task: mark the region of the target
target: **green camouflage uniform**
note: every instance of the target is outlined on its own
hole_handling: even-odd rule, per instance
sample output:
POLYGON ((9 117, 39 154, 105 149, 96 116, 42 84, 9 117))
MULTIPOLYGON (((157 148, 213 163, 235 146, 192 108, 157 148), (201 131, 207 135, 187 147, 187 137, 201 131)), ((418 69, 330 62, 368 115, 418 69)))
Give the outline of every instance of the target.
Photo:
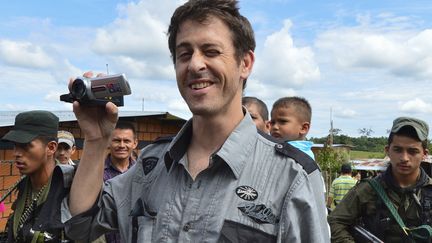
MULTIPOLYGON (((352 226, 362 223, 365 228, 385 242, 413 242, 406 235, 394 219, 390 212, 371 186, 364 179, 349 192, 335 209, 328 217, 328 219, 331 229, 331 238, 332 242, 355 242, 351 232, 352 226)), ((377 178, 384 189, 390 200, 397 210, 407 227, 418 226, 424 224, 430 224, 430 215, 432 211, 430 208, 430 202, 431 196, 423 196, 432 192, 432 180, 421 168, 421 174, 417 183, 413 186, 409 188, 400 188, 394 180, 391 170, 391 165, 385 173, 377 178)))

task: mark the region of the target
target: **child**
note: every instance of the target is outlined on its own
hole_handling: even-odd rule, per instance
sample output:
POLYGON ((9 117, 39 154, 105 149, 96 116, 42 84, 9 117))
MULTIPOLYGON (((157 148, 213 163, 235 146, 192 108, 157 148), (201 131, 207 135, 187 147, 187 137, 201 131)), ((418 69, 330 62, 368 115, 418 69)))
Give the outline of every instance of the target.
POLYGON ((282 139, 309 155, 314 160, 314 155, 311 149, 313 143, 309 141, 305 141, 308 132, 310 128, 311 118, 311 107, 309 103, 305 98, 293 96, 294 97, 284 97, 279 99, 274 103, 271 111, 270 130, 270 134, 274 137, 282 139))
POLYGON ((258 129, 268 134, 269 132, 268 111, 266 104, 261 100, 255 97, 243 97, 242 100, 242 105, 246 107, 258 129))

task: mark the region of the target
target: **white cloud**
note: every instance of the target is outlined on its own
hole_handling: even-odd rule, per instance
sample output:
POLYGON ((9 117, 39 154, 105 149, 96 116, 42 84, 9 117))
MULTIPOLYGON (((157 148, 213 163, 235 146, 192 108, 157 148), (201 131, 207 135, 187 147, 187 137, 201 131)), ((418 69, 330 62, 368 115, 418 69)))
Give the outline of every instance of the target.
POLYGON ((260 80, 254 79, 248 79, 247 84, 245 91, 246 96, 255 96, 261 98, 259 99, 267 100, 271 100, 276 99, 280 97, 287 96, 291 96, 296 95, 296 94, 295 90, 291 88, 278 86, 273 84, 269 82, 261 82, 260 80))
POLYGON ((0 40, 0 60, 9 65, 14 66, 29 68, 45 68, 53 66, 55 63, 55 61, 42 47, 29 42, 22 42, 7 40, 0 40))
POLYGON ((401 29, 393 26, 406 20, 402 17, 398 18, 393 16, 381 15, 380 19, 387 18, 384 26, 375 26, 367 20, 361 19, 361 25, 353 27, 341 27, 326 31, 320 34, 316 40, 315 45, 319 51, 322 58, 340 70, 360 69, 367 70, 377 70, 383 73, 387 73, 397 77, 412 77, 415 79, 432 79, 432 71, 430 67, 432 64, 432 29, 416 30, 412 29, 408 30, 401 29))
POLYGON ((168 110, 172 110, 176 112, 180 113, 183 118, 186 117, 191 117, 191 113, 186 103, 183 99, 174 99, 176 100, 171 100, 168 104, 168 110))
POLYGON ((106 56, 110 59, 111 63, 115 63, 124 72, 129 72, 136 76, 151 79, 170 79, 174 78, 173 71, 173 67, 169 52, 166 33, 168 26, 169 17, 181 1, 156 1, 144 0, 137 3, 133 3, 120 7, 121 16, 108 26, 98 29, 96 37, 92 45, 92 49, 98 54, 106 56))
POLYGON ((315 61, 314 53, 310 47, 296 47, 290 33, 290 29, 292 25, 291 21, 287 19, 284 22, 282 29, 268 36, 265 41, 264 46, 261 51, 257 52, 257 58, 255 70, 256 78, 266 82, 270 82, 275 84, 282 85, 286 88, 300 87, 305 83, 311 81, 320 79, 320 71, 315 61))
POLYGON ((404 103, 401 103, 399 109, 404 112, 409 113, 432 113, 432 104, 428 103, 427 103, 421 99, 417 98, 412 100, 411 100, 404 103))
POLYGON ((346 108, 342 108, 340 109, 335 111, 335 117, 346 118, 352 118, 356 117, 357 113, 356 111, 351 109, 346 108))

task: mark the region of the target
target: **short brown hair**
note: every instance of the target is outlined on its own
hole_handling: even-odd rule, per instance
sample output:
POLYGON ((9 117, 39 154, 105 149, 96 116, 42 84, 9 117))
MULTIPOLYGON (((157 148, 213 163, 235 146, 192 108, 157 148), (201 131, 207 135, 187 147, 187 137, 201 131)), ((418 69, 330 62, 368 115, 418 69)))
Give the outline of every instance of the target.
POLYGON ((266 104, 261 100, 256 97, 248 96, 246 96, 242 98, 242 105, 247 106, 251 104, 256 104, 259 110, 259 113, 261 117, 264 121, 267 121, 268 119, 268 109, 266 104))
POLYGON ((303 122, 311 122, 312 112, 312 111, 311 107, 309 103, 305 98, 296 96, 291 96, 293 97, 284 97, 277 100, 273 105, 271 113, 272 112, 279 108, 286 108, 291 107, 295 108, 296 112, 296 116, 303 122))
MULTIPOLYGON (((240 14, 237 0, 190 0, 183 5, 177 8, 172 16, 168 30, 168 43, 174 65, 176 61, 176 56, 175 52, 176 48, 176 38, 180 25, 187 20, 193 20, 202 23, 206 21, 211 16, 219 17, 229 28, 232 34, 233 45, 235 49, 235 56, 238 63, 249 51, 254 51, 256 46, 254 34, 252 27, 248 19, 240 14)), ((245 79, 243 86, 244 88, 246 83, 245 79)))

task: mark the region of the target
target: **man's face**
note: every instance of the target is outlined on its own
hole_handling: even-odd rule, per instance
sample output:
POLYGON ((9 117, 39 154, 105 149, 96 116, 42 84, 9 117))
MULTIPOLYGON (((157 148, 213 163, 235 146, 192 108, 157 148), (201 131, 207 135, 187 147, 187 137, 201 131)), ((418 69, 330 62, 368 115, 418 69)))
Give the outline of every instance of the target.
POLYGON ((264 120, 262 116, 260 115, 260 111, 258 105, 254 103, 250 103, 244 106, 246 107, 246 108, 250 114, 253 120, 257 127, 257 128, 266 133, 270 132, 269 131, 268 127, 268 122, 264 120))
POLYGON ((60 163, 64 164, 68 164, 69 161, 71 157, 75 151, 75 146, 71 147, 66 143, 59 143, 58 146, 56 153, 56 158, 60 163))
POLYGON ((271 123, 270 133, 272 137, 281 138, 285 140, 291 141, 298 140, 302 140, 307 133, 310 126, 305 126, 305 122, 300 122, 296 115, 295 109, 291 107, 281 107, 274 109, 271 113, 271 118, 270 125, 271 123))
POLYGON ((412 138, 395 134, 392 143, 385 148, 386 152, 390 159, 392 165, 392 169, 393 173, 396 177, 413 175, 415 176, 419 173, 419 169, 421 161, 425 159, 428 153, 428 151, 422 148, 422 143, 412 138))
POLYGON ((137 144, 137 140, 134 137, 133 131, 129 129, 115 129, 113 132, 111 142, 109 146, 111 157, 116 160, 123 160, 127 159, 131 156, 132 150, 136 148, 137 144))
POLYGON ((34 139, 34 140, 27 144, 15 143, 14 149, 15 165, 21 174, 30 175, 41 170, 43 166, 48 160, 47 155, 49 149, 47 144, 46 146, 42 141, 38 139, 34 139))
POLYGON ((235 51, 230 30, 219 18, 214 17, 210 17, 204 23, 188 20, 181 24, 176 39, 176 60, 175 65, 177 82, 180 92, 194 115, 202 116, 200 115, 213 116, 219 114, 225 114, 234 110, 238 111, 241 106, 242 83, 248 76, 253 66, 254 55, 252 51, 246 55, 238 62, 235 57, 235 51))

